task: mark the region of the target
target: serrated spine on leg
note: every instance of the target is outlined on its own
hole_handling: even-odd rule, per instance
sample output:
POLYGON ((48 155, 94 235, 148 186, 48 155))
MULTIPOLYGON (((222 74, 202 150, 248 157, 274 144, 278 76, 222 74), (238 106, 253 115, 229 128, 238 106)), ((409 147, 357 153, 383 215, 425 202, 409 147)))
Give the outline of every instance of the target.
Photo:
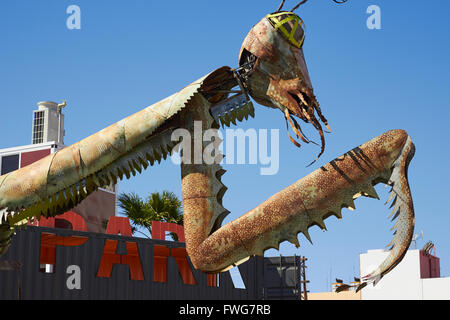
MULTIPOLYGON (((341 218, 341 208, 355 209, 354 199, 360 196, 379 198, 373 186, 380 182, 393 184, 396 191, 397 179, 405 180, 405 174, 396 172, 396 167, 405 168, 404 162, 400 164, 405 155, 409 155, 410 139, 403 130, 392 130, 352 150, 318 169, 309 175, 271 197, 260 205, 206 237, 195 239, 195 248, 188 252, 195 267, 206 272, 216 272, 226 270, 242 261, 249 256, 262 255, 269 248, 279 248, 279 244, 286 240, 298 246, 298 233, 302 233, 310 242, 309 227, 316 226, 325 229, 325 219, 332 215, 341 218)), ((405 215, 400 214, 395 225, 398 231, 394 237, 394 248, 387 263, 380 265, 382 275, 402 259, 401 251, 395 251, 399 244, 404 248, 409 245, 410 239, 404 236, 406 228, 409 233, 413 224, 413 213, 410 209, 405 215)), ((184 214, 195 214, 195 210, 184 214)), ((187 240, 187 248, 191 247, 187 240)), ((409 189, 406 193, 410 198, 409 189)))
POLYGON ((64 213, 57 209, 66 206, 70 199, 72 205, 76 205, 97 188, 116 184, 118 180, 131 177, 153 164, 167 158, 172 147, 169 134, 169 141, 159 141, 152 136, 156 129, 166 124, 168 120, 178 116, 181 110, 192 104, 193 98, 201 92, 205 82, 209 79, 229 71, 228 67, 223 67, 194 82, 178 92, 167 98, 126 118, 71 146, 65 148, 28 166, 4 176, 0 176, 0 209, 5 211, 3 219, 7 216, 12 224, 22 220, 37 212, 46 216, 64 213), (84 184, 80 189, 79 184, 82 180, 84 184), (13 219, 11 212, 15 212, 13 219), (64 199, 59 197, 66 195, 64 199))

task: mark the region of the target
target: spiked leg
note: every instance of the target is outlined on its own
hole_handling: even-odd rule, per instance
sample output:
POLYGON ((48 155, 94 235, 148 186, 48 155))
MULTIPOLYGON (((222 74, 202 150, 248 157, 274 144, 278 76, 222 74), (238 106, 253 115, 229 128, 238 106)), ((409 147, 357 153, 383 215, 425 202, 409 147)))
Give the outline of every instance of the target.
MULTIPOLYGON (((394 208, 395 214, 399 213, 398 221, 394 227, 398 228, 393 241, 394 247, 389 256, 376 270, 362 281, 374 281, 375 276, 379 278, 401 261, 410 243, 414 225, 414 212, 406 174, 408 163, 414 153, 414 146, 404 130, 392 130, 350 151, 327 164, 273 196, 254 209, 219 229, 220 223, 228 212, 220 203, 226 187, 220 182, 220 176, 223 172, 219 165, 192 165, 182 164, 182 182, 186 244, 189 255, 196 268, 208 272, 224 271, 254 255, 263 255, 264 251, 270 248, 278 248, 280 242, 287 240, 298 246, 297 233, 302 232, 309 241, 308 228, 315 225, 325 228, 324 219, 332 215, 342 218, 340 212, 343 207, 354 208, 354 199, 361 195, 378 198, 373 186, 380 182, 393 185, 393 191, 400 201, 394 208)), ((197 119, 208 116, 198 111, 196 115, 197 119)))

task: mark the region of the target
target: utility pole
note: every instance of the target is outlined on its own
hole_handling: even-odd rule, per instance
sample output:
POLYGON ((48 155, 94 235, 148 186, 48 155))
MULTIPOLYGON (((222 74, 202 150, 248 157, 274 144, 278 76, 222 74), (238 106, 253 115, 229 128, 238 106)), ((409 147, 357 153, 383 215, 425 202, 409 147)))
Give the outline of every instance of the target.
POLYGON ((62 118, 62 110, 67 104, 65 99, 63 102, 64 103, 58 104, 57 108, 58 112, 58 133, 57 137, 58 141, 57 140, 58 144, 63 144, 63 140, 62 142, 61 139, 64 135, 65 134, 61 134, 62 122, 61 124, 62 118))
POLYGON ((303 294, 303 300, 308 300, 307 297, 307 288, 306 284, 309 283, 309 280, 306 280, 306 264, 307 258, 303 257, 301 259, 302 272, 303 294))
POLYGON ((310 281, 306 279, 306 264, 307 258, 303 257, 297 257, 296 255, 296 264, 298 268, 297 271, 298 284, 299 299, 302 300, 308 300, 307 298, 307 294, 308 290, 307 289, 307 285, 310 281))

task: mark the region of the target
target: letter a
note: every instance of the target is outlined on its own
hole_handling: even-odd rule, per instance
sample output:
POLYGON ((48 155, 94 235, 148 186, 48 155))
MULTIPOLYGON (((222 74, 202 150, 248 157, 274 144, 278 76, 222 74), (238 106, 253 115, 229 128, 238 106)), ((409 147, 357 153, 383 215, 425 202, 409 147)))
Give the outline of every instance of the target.
POLYGON ((375 5, 370 5, 367 9, 367 13, 372 15, 368 17, 366 24, 367 24, 367 28, 371 30, 376 29, 381 29, 381 10, 379 6, 375 5))
POLYGON ((67 278, 66 285, 69 290, 77 289, 80 290, 81 288, 81 271, 79 266, 75 265, 71 265, 67 268, 66 273, 71 275, 67 278))
POLYGON ((72 14, 67 18, 66 25, 69 30, 77 29, 81 29, 81 11, 79 6, 75 5, 71 5, 67 7, 66 12, 68 14, 72 14))

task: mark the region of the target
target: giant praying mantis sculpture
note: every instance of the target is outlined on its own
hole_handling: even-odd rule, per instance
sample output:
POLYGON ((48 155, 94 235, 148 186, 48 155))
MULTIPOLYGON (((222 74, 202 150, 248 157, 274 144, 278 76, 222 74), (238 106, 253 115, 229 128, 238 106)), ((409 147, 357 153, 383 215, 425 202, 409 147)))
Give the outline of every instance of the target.
MULTIPOLYGON (((305 143, 311 142, 303 133, 295 117, 313 125, 320 134, 322 145, 319 157, 324 151, 325 141, 320 121, 328 126, 313 92, 302 49, 304 38, 303 21, 292 11, 282 11, 278 11, 265 17, 251 29, 243 43, 239 57, 239 68, 222 67, 194 82, 173 95, 33 164, 0 177, 0 253, 4 253, 9 246, 15 228, 41 216, 50 217, 63 213, 75 206, 100 187, 107 186, 165 159, 179 141, 171 141, 172 133, 180 127, 194 133, 195 123, 201 123, 202 129, 218 129, 220 124, 226 126, 248 118, 254 111, 249 96, 261 105, 281 110, 297 137, 305 143)), ((354 199, 360 196, 378 198, 374 185, 381 182, 392 186, 391 195, 388 201, 393 200, 393 220, 397 218, 390 254, 378 268, 362 279, 361 287, 370 282, 376 282, 400 262, 408 249, 414 229, 414 210, 407 177, 407 167, 414 153, 414 144, 404 130, 391 130, 346 153, 289 186, 239 218, 223 226, 222 222, 228 212, 222 205, 222 198, 226 189, 220 180, 224 171, 218 162, 210 164, 196 161, 193 154, 181 164, 182 192, 187 251, 195 268, 212 273, 224 271, 255 255, 263 256, 265 249, 278 248, 279 243, 286 240, 299 247, 298 233, 302 233, 309 240, 308 228, 315 225, 325 229, 324 219, 332 215, 341 219, 341 208, 354 208, 354 199)), ((299 142, 289 137, 298 146, 299 142)), ((202 141, 204 148, 209 144, 202 141)))

